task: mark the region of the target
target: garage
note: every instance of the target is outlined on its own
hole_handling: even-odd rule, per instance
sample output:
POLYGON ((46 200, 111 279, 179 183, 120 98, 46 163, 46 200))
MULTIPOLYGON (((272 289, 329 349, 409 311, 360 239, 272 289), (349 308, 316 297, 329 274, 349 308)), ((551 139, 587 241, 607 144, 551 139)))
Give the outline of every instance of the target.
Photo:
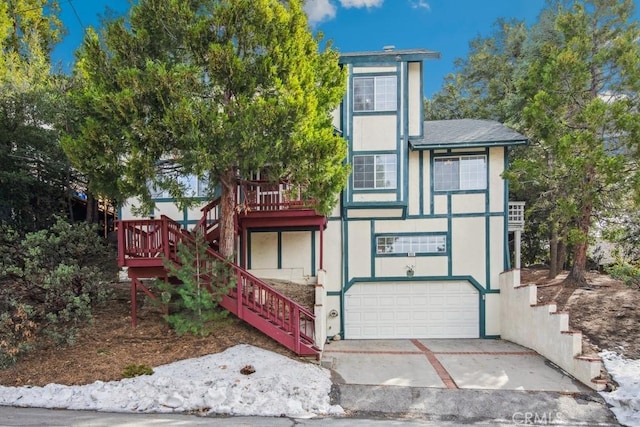
POLYGON ((345 339, 437 338, 479 338, 479 291, 467 281, 443 281, 441 282, 379 282, 355 283, 345 294, 345 339))

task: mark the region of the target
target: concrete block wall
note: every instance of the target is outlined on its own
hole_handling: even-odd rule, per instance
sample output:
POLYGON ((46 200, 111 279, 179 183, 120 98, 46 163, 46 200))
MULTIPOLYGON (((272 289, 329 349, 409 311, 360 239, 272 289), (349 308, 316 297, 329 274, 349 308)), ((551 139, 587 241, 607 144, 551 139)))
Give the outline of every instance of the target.
POLYGON ((537 304, 537 287, 533 285, 520 285, 520 269, 503 272, 500 276, 501 308, 501 337, 505 339, 534 350, 586 385, 596 390, 603 390, 606 382, 593 380, 599 376, 602 363, 600 358, 582 357, 582 332, 569 330, 569 314, 564 312, 558 312, 556 304, 537 304))

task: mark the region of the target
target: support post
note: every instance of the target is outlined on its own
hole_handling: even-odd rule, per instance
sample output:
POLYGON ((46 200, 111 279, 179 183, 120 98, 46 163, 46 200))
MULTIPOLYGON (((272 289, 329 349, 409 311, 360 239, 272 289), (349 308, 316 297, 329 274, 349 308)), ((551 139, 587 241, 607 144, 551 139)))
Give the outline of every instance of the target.
POLYGON ((320 244, 319 242, 320 248, 320 254, 319 265, 319 269, 322 270, 324 269, 323 262, 323 254, 324 250, 323 237, 323 228, 322 224, 319 228, 320 232, 320 244))
POLYGON ((515 252, 514 256, 515 260, 514 264, 516 269, 520 269, 521 267, 521 231, 519 230, 515 230, 514 233, 514 252, 515 252))
POLYGON ((134 328, 136 327, 137 319, 137 298, 136 300, 137 292, 137 278, 132 278, 131 282, 131 286, 130 290, 131 294, 131 315, 132 327, 134 328))

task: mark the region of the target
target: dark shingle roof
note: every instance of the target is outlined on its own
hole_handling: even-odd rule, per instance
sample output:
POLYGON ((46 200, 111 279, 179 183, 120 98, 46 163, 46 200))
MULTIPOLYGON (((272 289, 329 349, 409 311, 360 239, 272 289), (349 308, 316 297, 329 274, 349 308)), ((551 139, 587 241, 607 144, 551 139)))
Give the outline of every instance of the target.
POLYGON ((529 142, 526 137, 515 131, 496 121, 490 120, 466 119, 458 119, 454 120, 424 121, 424 137, 421 139, 411 140, 410 144, 413 149, 423 149, 469 147, 520 145, 529 142))
POLYGON ((347 63, 357 65, 362 64, 393 63, 399 61, 420 61, 428 59, 440 59, 440 52, 420 48, 416 49, 399 49, 392 48, 384 50, 374 51, 353 52, 340 54, 339 62, 343 64, 347 63))

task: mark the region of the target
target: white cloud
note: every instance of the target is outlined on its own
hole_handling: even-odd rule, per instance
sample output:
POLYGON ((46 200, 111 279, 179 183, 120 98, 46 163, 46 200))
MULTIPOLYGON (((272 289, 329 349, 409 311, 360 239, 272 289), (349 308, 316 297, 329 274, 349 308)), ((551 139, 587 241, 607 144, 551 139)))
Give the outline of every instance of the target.
POLYGON ((335 18, 336 12, 336 8, 334 4, 332 4, 330 0, 307 0, 304 5, 304 9, 308 17, 309 24, 313 26, 323 21, 330 20, 335 18))
POLYGON ((428 11, 431 9, 430 4, 428 3, 424 0, 411 0, 411 7, 415 9, 424 9, 428 11))
POLYGON ((340 0, 341 6, 345 8, 361 8, 365 7, 368 8, 377 7, 381 7, 384 1, 385 0, 340 0))

